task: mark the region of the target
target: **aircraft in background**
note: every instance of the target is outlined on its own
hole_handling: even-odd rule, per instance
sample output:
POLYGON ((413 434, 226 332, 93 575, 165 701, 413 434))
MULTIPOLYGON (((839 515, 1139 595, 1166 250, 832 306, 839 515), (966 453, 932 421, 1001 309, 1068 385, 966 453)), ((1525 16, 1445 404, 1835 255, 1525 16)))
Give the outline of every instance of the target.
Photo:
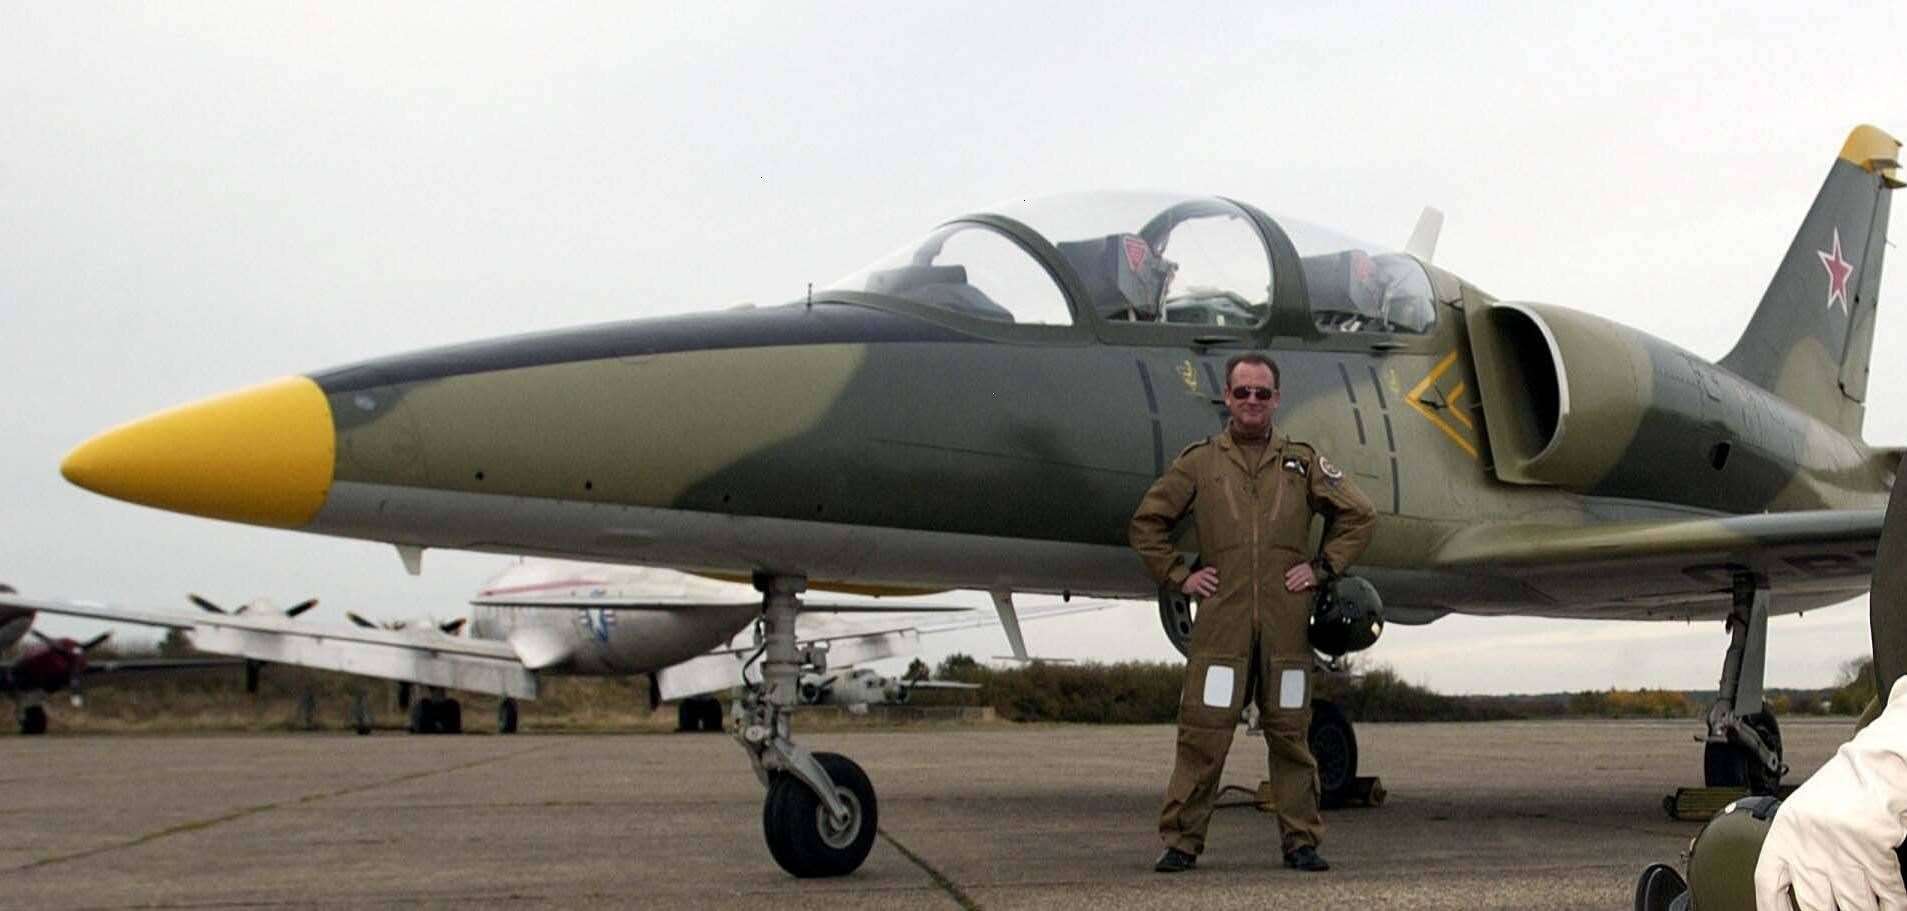
MULTIPOLYGON (((11 648, 30 634, 37 642, 24 647, 11 663, 0 669, 0 692, 14 700, 20 734, 28 735, 45 734, 49 721, 44 705, 50 695, 69 690, 74 704, 80 705, 82 681, 127 673, 181 671, 246 664, 242 660, 227 658, 114 658, 100 661, 90 660, 89 653, 110 638, 110 631, 81 641, 66 637, 54 638, 32 628, 36 612, 0 605, 0 649, 11 648)), ((256 671, 247 674, 248 691, 256 691, 256 671)), ((0 584, 0 597, 16 593, 11 586, 0 584)))
MULTIPOLYGON (((244 659, 251 668, 271 662, 391 679, 397 684, 411 733, 461 733, 462 707, 452 690, 498 696, 498 731, 513 734, 519 726, 519 699, 534 699, 541 675, 648 677, 650 706, 676 701, 683 730, 721 730, 721 703, 711 695, 744 685, 746 668, 761 649, 746 632, 759 610, 752 587, 658 568, 530 559, 516 562, 484 586, 470 604, 471 616, 442 622, 374 621, 348 611, 349 627, 290 621, 316 603, 315 598, 285 611, 227 611, 195 594, 187 597, 210 616, 135 610, 97 604, 9 601, 52 613, 176 628, 188 632, 199 650, 244 659), (424 697, 412 700, 412 687, 424 687, 424 697)), ((806 604, 798 640, 805 659, 801 684, 804 704, 853 705, 906 701, 912 689, 967 685, 897 680, 856 665, 918 654, 920 636, 1005 622, 1009 645, 1018 660, 1029 660, 1018 623, 1110 608, 1114 603, 1084 599, 1005 613, 957 605, 914 603, 846 594, 806 604)), ((372 730, 371 710, 360 692, 348 712, 359 734, 372 730)))
POLYGON ((743 697, 741 741, 766 789, 763 827, 774 859, 795 876, 839 875, 858 868, 874 841, 875 789, 853 761, 794 743, 786 710, 799 704, 803 659, 794 628, 804 592, 833 585, 894 593, 950 588, 1158 599, 1167 636, 1182 647, 1194 623, 1191 605, 1154 585, 1125 541, 1133 506, 1176 451, 1222 427, 1225 359, 1244 350, 1271 353, 1282 366, 1278 430, 1319 447, 1381 510, 1374 543, 1357 569, 1383 594, 1392 622, 1425 623, 1450 613, 1649 620, 1727 620, 1732 633, 1703 747, 1706 782, 1768 788, 1784 772, 1777 726, 1760 699, 1768 615, 1832 605, 1867 591, 1884 504, 1902 455, 1860 439, 1899 141, 1870 125, 1850 132, 1739 342, 1715 364, 1637 330, 1561 306, 1499 300, 1432 262, 1436 219, 1423 221, 1404 252, 1385 251, 1222 197, 1095 193, 1029 201, 948 221, 893 255, 787 306, 647 319, 469 343, 294 376, 149 416, 86 441, 61 464, 69 481, 107 496, 188 514, 393 544, 413 573, 429 546, 639 563, 754 580, 764 633, 763 680, 743 697))

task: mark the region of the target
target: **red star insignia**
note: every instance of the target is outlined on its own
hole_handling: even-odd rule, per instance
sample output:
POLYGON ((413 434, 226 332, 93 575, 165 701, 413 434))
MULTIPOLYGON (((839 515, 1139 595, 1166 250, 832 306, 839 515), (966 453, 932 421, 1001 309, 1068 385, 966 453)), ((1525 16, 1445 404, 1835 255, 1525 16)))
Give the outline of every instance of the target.
POLYGON ((1831 251, 1816 251, 1827 273, 1830 285, 1826 307, 1832 308, 1838 303, 1847 313, 1847 282, 1853 270, 1853 265, 1843 258, 1837 226, 1833 234, 1831 251))

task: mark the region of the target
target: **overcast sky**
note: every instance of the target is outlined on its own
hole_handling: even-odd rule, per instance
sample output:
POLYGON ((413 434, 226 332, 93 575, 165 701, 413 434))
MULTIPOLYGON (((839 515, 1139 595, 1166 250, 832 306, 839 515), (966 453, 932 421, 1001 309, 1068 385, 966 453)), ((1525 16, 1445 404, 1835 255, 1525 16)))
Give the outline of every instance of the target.
MULTIPOLYGON (((873 260, 945 218, 1009 198, 1105 187, 1221 193, 1397 246, 1427 203, 1448 214, 1437 260, 1498 297, 1559 303, 1624 321, 1714 359, 1734 341, 1850 128, 1866 121, 1907 136, 1907 4, 1892 1, 1816 6, 1473 4, 1238 4, 1195 13, 1155 3, 521 5, 0 3, 0 431, 0 577, 27 593, 184 609, 187 590, 222 600, 323 598, 323 614, 452 615, 505 558, 433 551, 412 579, 389 547, 184 517, 99 498, 59 479, 59 458, 91 433, 161 408, 284 375, 417 347, 589 322, 791 299, 873 260)), ((1420 629, 1393 627, 1371 657, 1438 689, 1482 692, 1715 684, 1726 639, 1719 626, 1451 619, 1420 629)), ((1776 621, 1767 677, 1772 685, 1824 685, 1867 647, 1865 601, 1776 621)), ((1170 656, 1150 604, 1027 629, 1035 653, 1126 658, 1170 656)), ((1883 289, 1867 433, 1870 443, 1907 443, 1906 293, 1898 276, 1883 289)), ((998 638, 966 633, 934 647, 999 655, 998 638)))

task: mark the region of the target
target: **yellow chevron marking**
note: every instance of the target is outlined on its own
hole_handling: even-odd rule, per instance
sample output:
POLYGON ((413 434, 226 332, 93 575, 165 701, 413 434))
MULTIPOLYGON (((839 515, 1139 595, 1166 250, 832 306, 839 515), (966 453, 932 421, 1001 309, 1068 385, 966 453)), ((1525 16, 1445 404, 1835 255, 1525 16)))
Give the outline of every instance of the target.
POLYGON ((1475 429, 1472 420, 1465 414, 1465 409, 1457 406, 1467 388, 1467 384, 1461 382, 1450 392, 1448 400, 1451 412, 1451 416, 1464 425, 1464 427, 1474 433, 1475 429))
MULTIPOLYGON (((1480 459, 1478 451, 1474 445, 1421 400, 1423 393, 1434 385, 1437 379, 1455 364, 1458 356, 1457 351, 1453 350, 1438 362, 1428 374, 1413 387, 1406 397, 1407 403, 1443 432, 1475 461, 1480 459)), ((1450 398, 1453 405, 1455 395, 1450 398)), ((1456 409, 1452 407, 1452 413, 1456 414, 1456 409)), ((1464 418, 1464 424, 1470 423, 1464 418)))

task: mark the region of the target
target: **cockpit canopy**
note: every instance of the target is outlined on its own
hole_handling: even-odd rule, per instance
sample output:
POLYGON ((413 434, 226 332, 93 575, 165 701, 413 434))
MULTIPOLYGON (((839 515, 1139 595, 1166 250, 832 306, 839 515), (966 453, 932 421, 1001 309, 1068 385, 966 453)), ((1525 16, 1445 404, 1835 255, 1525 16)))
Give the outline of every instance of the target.
POLYGON ((1297 220, 1277 219, 1225 199, 1148 193, 1089 193, 1029 200, 949 221, 921 239, 833 284, 830 288, 896 298, 1002 323, 1066 325, 1089 321, 1259 328, 1267 323, 1277 301, 1294 300, 1320 332, 1425 333, 1434 326, 1435 310, 1430 282, 1422 266, 1410 256, 1354 241, 1297 220), (1279 297, 1281 281, 1292 286, 1279 297))

